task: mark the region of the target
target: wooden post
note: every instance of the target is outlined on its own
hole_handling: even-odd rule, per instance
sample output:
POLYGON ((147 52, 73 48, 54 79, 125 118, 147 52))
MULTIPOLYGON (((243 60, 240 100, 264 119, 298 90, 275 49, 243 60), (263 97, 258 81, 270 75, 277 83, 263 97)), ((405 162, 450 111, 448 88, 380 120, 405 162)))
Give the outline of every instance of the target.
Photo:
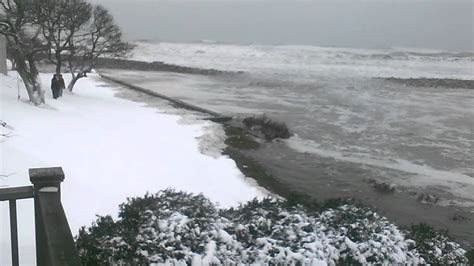
POLYGON ((15 266, 19 265, 18 233, 17 212, 17 207, 16 200, 30 198, 34 198, 34 191, 32 186, 26 186, 22 187, 0 188, 0 201, 9 201, 10 228, 11 240, 11 251, 12 265, 15 266))
POLYGON ((37 257, 37 265, 58 266, 67 265, 76 266, 81 264, 64 210, 61 203, 60 196, 60 184, 64 179, 64 173, 61 167, 55 167, 53 168, 47 168, 29 169, 30 179, 34 187, 36 243, 37 257))
POLYGON ((18 239, 17 218, 17 214, 16 201, 17 200, 13 199, 9 201, 10 223, 11 239, 11 245, 12 265, 15 266, 19 266, 19 260, 18 243, 18 239))
MULTIPOLYGON (((60 193, 60 183, 64 181, 65 176, 63 171, 61 167, 52 167, 50 168, 33 168, 29 169, 30 180, 34 187, 35 194, 43 188, 57 188, 59 193, 60 193)), ((60 197, 60 194, 57 196, 60 197)), ((57 199, 60 200, 60 198, 57 199)))
POLYGON ((35 219, 36 239, 37 261, 37 266, 61 266, 65 265, 74 266, 80 266, 81 262, 75 244, 60 198, 60 184, 64 179, 64 173, 61 167, 55 167, 53 168, 45 168, 29 169, 30 180, 33 184, 34 189, 35 219))
POLYGON ((64 179, 64 173, 61 167, 56 167, 52 168, 37 168, 29 169, 30 180, 34 187, 34 191, 35 197, 34 196, 35 219, 36 253, 38 266, 45 265, 51 265, 49 258, 49 252, 46 239, 45 228, 40 208, 40 204, 38 196, 41 189, 51 187, 57 188, 57 200, 60 201, 60 196, 59 192, 60 188, 60 184, 64 179))
POLYGON ((64 174, 62 168, 58 167, 46 168, 29 169, 30 180, 34 186, 6 188, 0 189, 0 201, 9 201, 10 213, 10 223, 12 251, 12 265, 19 265, 18 242, 17 213, 16 199, 34 198, 35 214, 36 252, 37 258, 35 263, 39 266, 81 266, 81 262, 60 198, 60 184, 64 179, 64 174))

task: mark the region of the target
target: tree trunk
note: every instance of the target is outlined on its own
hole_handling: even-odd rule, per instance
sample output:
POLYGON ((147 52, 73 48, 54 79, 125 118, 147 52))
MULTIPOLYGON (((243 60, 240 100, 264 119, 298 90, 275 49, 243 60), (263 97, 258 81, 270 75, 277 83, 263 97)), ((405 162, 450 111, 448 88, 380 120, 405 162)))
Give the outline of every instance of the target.
POLYGON ((28 94, 30 101, 36 105, 40 104, 45 103, 44 95, 44 91, 42 90, 41 83, 38 70, 33 56, 29 55, 26 59, 18 50, 13 53, 14 60, 19 74, 22 79, 28 94))
POLYGON ((30 81, 30 77, 28 73, 24 69, 21 65, 22 65, 19 61, 17 71, 21 78, 26 88, 29 99, 31 102, 35 102, 35 97, 33 92, 34 90, 32 85, 30 81))
POLYGON ((68 85, 67 88, 71 93, 73 89, 75 84, 79 78, 78 77, 80 76, 75 76, 68 85))
POLYGON ((71 92, 72 92, 75 85, 78 80, 82 78, 87 77, 87 72, 83 71, 81 72, 80 72, 76 75, 73 74, 73 77, 70 83, 68 84, 67 89, 71 92))
POLYGON ((39 72, 37 68, 35 59, 33 55, 28 55, 29 70, 31 78, 33 89, 32 87, 35 97, 35 104, 44 104, 45 100, 44 96, 45 92, 42 87, 41 85, 41 81, 39 76, 39 72))
POLYGON ((55 56, 56 60, 56 74, 59 75, 61 74, 62 61, 61 54, 56 52, 55 56))
POLYGON ((56 65, 56 73, 57 75, 61 74, 61 67, 58 63, 58 65, 56 65))

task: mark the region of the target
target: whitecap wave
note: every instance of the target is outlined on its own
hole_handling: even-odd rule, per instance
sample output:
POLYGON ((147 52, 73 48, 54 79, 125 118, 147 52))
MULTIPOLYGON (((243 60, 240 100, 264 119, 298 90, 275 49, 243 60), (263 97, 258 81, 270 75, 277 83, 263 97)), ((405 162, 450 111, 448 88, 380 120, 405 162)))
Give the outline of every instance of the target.
POLYGON ((365 77, 431 78, 474 79, 474 71, 472 67, 474 60, 474 52, 448 52, 433 50, 397 48, 372 50, 364 49, 326 47, 299 45, 263 45, 259 44, 245 45, 239 45, 220 43, 210 40, 202 40, 194 43, 175 43, 163 42, 159 43, 143 42, 136 42, 137 46, 133 52, 132 58, 141 61, 162 61, 168 63, 193 67, 208 68, 223 70, 281 75, 282 74, 289 75, 296 79, 301 78, 315 78, 328 75, 360 76, 365 77))

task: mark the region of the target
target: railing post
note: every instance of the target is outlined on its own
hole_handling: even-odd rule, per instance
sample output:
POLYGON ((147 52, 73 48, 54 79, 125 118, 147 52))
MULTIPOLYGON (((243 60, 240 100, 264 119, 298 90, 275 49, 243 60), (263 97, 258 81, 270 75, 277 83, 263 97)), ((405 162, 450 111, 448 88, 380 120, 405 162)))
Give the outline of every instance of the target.
POLYGON ((11 265, 15 266, 19 266, 19 259, 18 236, 17 209, 16 201, 20 199, 34 198, 34 191, 33 186, 25 186, 23 187, 0 188, 0 202, 9 201, 10 230, 11 240, 11 253, 12 263, 11 265))
POLYGON ((34 187, 35 226, 36 238, 36 248, 37 264, 38 266, 47 265, 51 265, 46 236, 45 227, 40 207, 39 197, 39 193, 44 192, 56 192, 54 195, 55 201, 60 202, 60 184, 64 179, 64 173, 61 167, 55 167, 51 168, 37 168, 29 169, 30 180, 34 187))
POLYGON ((16 200, 14 199, 10 200, 9 201, 10 221, 11 241, 12 266, 18 266, 19 264, 18 240, 17 218, 17 215, 16 200))

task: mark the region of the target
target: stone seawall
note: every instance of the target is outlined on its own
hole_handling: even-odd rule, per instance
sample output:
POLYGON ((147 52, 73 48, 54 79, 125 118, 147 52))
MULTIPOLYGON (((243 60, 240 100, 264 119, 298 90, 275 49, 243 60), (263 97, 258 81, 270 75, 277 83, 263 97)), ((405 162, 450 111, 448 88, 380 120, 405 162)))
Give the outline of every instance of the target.
POLYGON ((166 100, 170 102, 176 106, 182 108, 207 114, 211 116, 209 119, 215 122, 224 122, 228 121, 232 119, 232 117, 221 114, 192 104, 187 103, 183 101, 161 94, 148 89, 133 85, 115 78, 102 74, 100 74, 101 78, 121 85, 133 90, 141 92, 156 97, 166 100))

